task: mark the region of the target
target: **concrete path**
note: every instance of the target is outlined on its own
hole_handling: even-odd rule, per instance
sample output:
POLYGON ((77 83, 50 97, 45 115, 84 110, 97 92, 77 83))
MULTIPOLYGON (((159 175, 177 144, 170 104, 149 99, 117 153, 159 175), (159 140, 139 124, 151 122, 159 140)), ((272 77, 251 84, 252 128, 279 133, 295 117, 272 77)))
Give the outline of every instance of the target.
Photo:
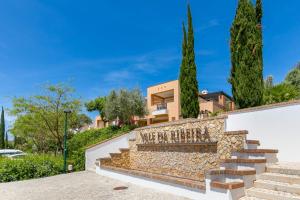
POLYGON ((0 199, 3 200, 121 200, 125 199, 132 200, 187 200, 186 198, 178 197, 162 192, 147 188, 143 188, 138 186, 103 177, 92 172, 79 172, 75 173, 31 180, 7 183, 0 183, 0 199), (118 186, 127 186, 129 189, 118 191, 112 189, 118 186))

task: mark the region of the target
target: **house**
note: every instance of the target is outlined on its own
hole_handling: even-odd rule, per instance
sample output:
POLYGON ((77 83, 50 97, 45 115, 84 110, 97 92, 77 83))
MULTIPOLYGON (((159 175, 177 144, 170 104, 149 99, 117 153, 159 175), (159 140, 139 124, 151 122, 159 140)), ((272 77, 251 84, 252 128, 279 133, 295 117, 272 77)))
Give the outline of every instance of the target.
MULTIPOLYGON (((135 117, 134 121, 139 125, 142 126, 159 123, 178 120, 181 118, 180 103, 180 89, 178 80, 171 81, 148 87, 147 89, 146 106, 147 104, 148 115, 143 117, 144 118, 135 117)), ((211 113, 214 113, 222 111, 230 111, 234 110, 234 102, 232 97, 222 91, 210 93, 204 89, 199 95, 200 116, 206 116, 211 113)), ((102 128, 108 126, 108 122, 103 122, 101 117, 97 116, 95 122, 95 128, 102 128)))

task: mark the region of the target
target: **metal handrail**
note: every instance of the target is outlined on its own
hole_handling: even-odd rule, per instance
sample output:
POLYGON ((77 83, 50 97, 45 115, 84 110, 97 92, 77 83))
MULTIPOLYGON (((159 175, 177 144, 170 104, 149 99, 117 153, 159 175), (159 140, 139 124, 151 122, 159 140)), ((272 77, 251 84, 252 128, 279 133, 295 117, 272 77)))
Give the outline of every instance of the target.
POLYGON ((155 110, 160 110, 167 109, 167 103, 159 103, 161 104, 157 104, 157 109, 155 110))

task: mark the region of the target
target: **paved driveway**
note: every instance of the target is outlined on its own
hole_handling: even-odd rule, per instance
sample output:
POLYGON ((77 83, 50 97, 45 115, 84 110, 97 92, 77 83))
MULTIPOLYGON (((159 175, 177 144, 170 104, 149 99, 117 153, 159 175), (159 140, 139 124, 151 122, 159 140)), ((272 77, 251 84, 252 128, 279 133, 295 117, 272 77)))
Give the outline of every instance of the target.
POLYGON ((0 183, 0 199, 3 200, 121 200, 125 199, 132 200, 188 200, 181 197, 177 197, 169 194, 138 186, 103 177, 92 172, 78 172, 76 173, 61 175, 45 178, 23 181, 7 183, 0 183), (112 189, 118 186, 127 186, 129 189, 116 191, 112 189))

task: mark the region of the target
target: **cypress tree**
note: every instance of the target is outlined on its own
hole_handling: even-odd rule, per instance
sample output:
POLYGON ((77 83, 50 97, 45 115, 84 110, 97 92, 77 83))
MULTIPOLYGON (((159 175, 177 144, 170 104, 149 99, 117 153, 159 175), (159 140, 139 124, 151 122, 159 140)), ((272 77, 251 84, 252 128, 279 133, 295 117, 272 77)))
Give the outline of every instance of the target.
POLYGON ((0 123, 0 148, 5 148, 5 123, 4 114, 4 110, 2 106, 1 116, 0 123))
POLYGON ((197 73, 195 61, 194 44, 194 35, 192 21, 192 16, 191 12, 190 5, 188 5, 188 33, 186 38, 186 31, 183 25, 183 31, 184 35, 182 48, 182 57, 183 55, 182 61, 179 81, 180 79, 181 101, 181 114, 183 118, 197 118, 199 114, 198 90, 197 73))
POLYGON ((260 76, 259 79, 263 80, 263 40, 262 25, 262 21, 263 11, 262 4, 262 0, 256 0, 255 12, 256 14, 256 28, 258 29, 257 32, 258 36, 257 41, 257 48, 258 52, 257 59, 259 75, 260 76))
POLYGON ((245 108, 250 107, 257 106, 262 104, 263 96, 263 86, 262 63, 260 59, 262 54, 259 36, 259 30, 257 27, 257 22, 256 13, 255 9, 252 4, 249 0, 239 0, 238 6, 234 20, 230 31, 231 39, 230 50, 231 48, 231 65, 232 63, 231 73, 229 81, 232 86, 232 92, 236 105, 240 108, 245 108))
POLYGON ((186 101, 188 88, 187 82, 186 80, 188 75, 187 60, 186 61, 187 57, 187 36, 185 26, 183 22, 182 26, 183 32, 182 51, 182 60, 180 70, 179 81, 181 93, 180 95, 181 109, 181 114, 183 117, 187 116, 187 111, 186 107, 188 106, 187 104, 188 102, 186 101))

